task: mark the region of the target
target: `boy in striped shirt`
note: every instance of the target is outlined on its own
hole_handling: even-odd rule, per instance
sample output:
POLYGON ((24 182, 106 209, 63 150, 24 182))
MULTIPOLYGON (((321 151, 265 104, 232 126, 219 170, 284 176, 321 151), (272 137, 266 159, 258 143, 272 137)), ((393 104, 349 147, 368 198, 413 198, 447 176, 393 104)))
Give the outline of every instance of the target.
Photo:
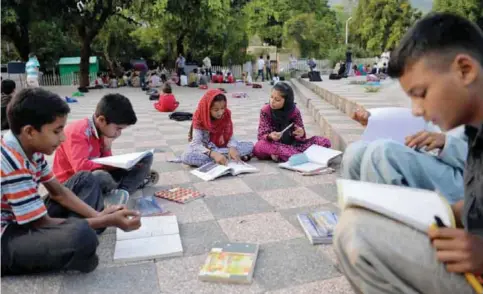
POLYGON ((52 154, 65 138, 63 131, 70 108, 58 95, 39 88, 21 90, 12 100, 6 109, 10 130, 1 141, 1 274, 23 274, 64 269, 85 272, 93 271, 99 265, 96 250, 98 242, 95 230, 100 231, 109 226, 115 226, 127 231, 141 227, 139 213, 127 210, 122 206, 113 206, 104 210, 99 183, 90 172, 80 172, 72 177, 63 185, 57 181, 44 157, 52 154), (49 192, 49 196, 44 203, 38 191, 38 186, 41 182, 49 192))

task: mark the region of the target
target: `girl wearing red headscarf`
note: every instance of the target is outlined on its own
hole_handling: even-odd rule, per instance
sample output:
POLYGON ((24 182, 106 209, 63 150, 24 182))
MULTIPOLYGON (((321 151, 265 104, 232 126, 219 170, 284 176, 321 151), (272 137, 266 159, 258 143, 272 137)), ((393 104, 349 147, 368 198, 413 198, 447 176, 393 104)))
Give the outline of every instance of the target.
POLYGON ((231 118, 231 112, 227 107, 227 99, 223 92, 218 89, 210 89, 202 97, 194 114, 189 136, 190 143, 187 149, 181 157, 183 163, 192 166, 201 166, 212 161, 225 165, 230 160, 240 160, 247 161, 251 158, 254 144, 250 142, 239 142, 233 136, 233 124, 231 118))

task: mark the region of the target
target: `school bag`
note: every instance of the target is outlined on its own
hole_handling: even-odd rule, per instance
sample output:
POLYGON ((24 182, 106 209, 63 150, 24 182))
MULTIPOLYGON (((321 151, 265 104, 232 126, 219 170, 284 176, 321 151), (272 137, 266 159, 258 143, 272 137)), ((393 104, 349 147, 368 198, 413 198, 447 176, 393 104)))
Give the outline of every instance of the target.
POLYGON ((188 112, 175 112, 171 114, 170 113, 169 117, 171 120, 180 121, 185 121, 192 120, 193 114, 188 112))

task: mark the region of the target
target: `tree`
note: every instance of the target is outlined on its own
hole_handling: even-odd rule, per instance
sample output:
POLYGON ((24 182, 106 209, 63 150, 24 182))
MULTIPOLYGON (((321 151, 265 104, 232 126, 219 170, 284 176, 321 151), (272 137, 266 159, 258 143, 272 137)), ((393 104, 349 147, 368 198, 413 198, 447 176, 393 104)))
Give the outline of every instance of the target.
MULTIPOLYGON (((125 17, 121 11, 132 4, 133 0, 59 0, 55 2, 55 9, 58 10, 60 16, 64 21, 72 26, 78 35, 80 43, 80 55, 81 59, 79 67, 80 69, 80 87, 87 87, 89 84, 89 59, 91 55, 91 44, 109 18, 116 14, 125 17)), ((46 0, 36 0, 40 2, 44 1, 45 6, 52 10, 52 1, 46 0)))
POLYGON ((278 47, 282 46, 284 30, 284 24, 292 18, 305 13, 314 13, 317 18, 322 18, 326 15, 331 12, 328 4, 328 0, 302 0, 298 1, 288 0, 254 0, 246 4, 245 11, 248 16, 248 32, 253 35, 256 34, 262 38, 262 40, 278 47))
POLYGON ((302 56, 310 56, 318 58, 323 58, 327 57, 328 51, 332 48, 337 46, 341 42, 340 33, 340 29, 338 28, 335 14, 328 14, 321 18, 319 18, 313 13, 307 13, 303 14, 299 14, 289 19, 284 25, 284 44, 288 45, 292 42, 295 42, 298 46, 302 56))
POLYGON ((433 7, 434 10, 440 12, 450 12, 458 14, 465 17, 474 22, 476 22, 483 30, 483 1, 479 0, 435 0, 433 7))
POLYGON ((360 0, 351 23, 351 40, 362 48, 375 54, 379 54, 388 49, 396 46, 409 27, 418 19, 422 16, 421 12, 411 7, 409 0, 360 0))
POLYGON ((12 42, 23 61, 27 61, 30 50, 30 38, 29 30, 33 15, 32 10, 36 8, 35 2, 24 0, 2 0, 1 3, 2 8, 1 11, 1 25, 2 37, 5 36, 7 40, 12 42))

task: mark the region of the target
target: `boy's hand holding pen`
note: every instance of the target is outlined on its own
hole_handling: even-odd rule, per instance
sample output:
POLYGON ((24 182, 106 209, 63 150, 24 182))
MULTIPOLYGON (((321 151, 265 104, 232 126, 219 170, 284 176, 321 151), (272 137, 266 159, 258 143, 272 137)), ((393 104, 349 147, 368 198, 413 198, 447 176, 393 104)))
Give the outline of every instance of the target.
POLYGON ((473 273, 483 274, 483 238, 474 234, 469 233, 463 229, 451 228, 446 227, 439 217, 435 216, 436 224, 431 227, 428 231, 429 237, 433 246, 436 250, 437 259, 445 264, 448 272, 451 272, 464 274, 469 283, 477 293, 483 293, 483 288, 473 273))

